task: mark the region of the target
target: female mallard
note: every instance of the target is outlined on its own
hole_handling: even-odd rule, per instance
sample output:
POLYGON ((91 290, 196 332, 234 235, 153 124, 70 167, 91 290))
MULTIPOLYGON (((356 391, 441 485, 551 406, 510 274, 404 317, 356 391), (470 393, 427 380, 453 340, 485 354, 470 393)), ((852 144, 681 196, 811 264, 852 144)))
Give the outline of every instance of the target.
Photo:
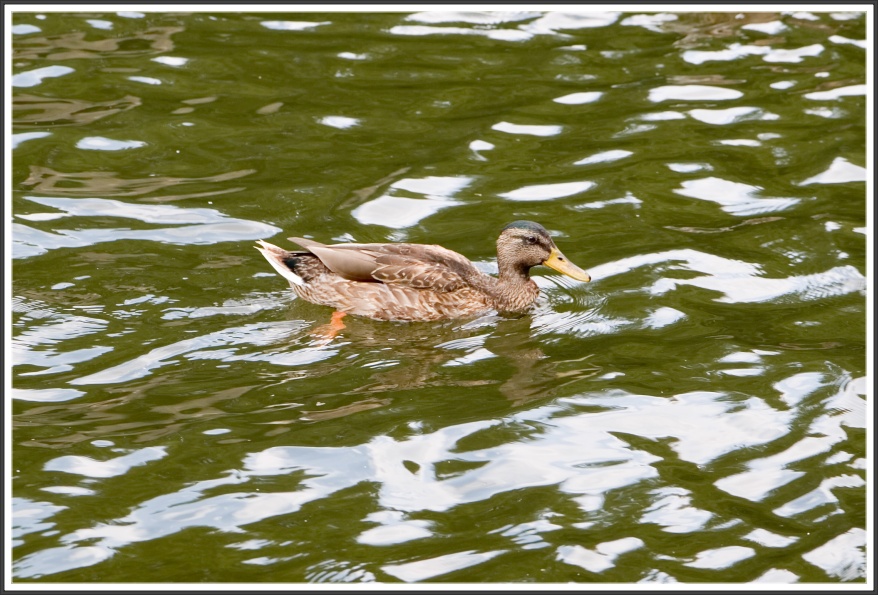
POLYGON ((527 310, 538 297, 539 289, 529 275, 530 268, 542 264, 580 281, 590 281, 590 275, 564 258, 544 227, 531 221, 517 221, 505 226, 497 241, 498 278, 484 274, 464 256, 441 246, 403 243, 326 245, 302 238, 289 238, 306 250, 288 251, 261 240, 257 248, 280 275, 288 279, 294 292, 305 301, 334 307, 339 311, 381 320, 410 321, 431 321, 464 317, 491 311, 518 313, 527 310))

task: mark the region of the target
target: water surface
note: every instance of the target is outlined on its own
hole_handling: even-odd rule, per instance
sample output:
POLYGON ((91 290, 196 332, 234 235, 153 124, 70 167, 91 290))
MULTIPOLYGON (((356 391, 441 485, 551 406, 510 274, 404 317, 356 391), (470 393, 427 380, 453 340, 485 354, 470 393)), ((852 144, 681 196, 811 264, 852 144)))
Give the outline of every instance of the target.
POLYGON ((16 12, 13 21, 12 258, 11 319, 12 579, 17 582, 416 583, 841 583, 866 581, 866 391, 866 15, 811 10, 779 13, 521 12, 295 13, 16 12), (435 323, 386 323, 348 317, 339 336, 326 338, 330 309, 298 301, 252 246, 260 238, 288 247, 292 234, 327 242, 405 241, 443 244, 492 271, 498 230, 516 218, 537 220, 550 229, 561 250, 594 277, 587 285, 535 268, 543 297, 531 313, 435 323))

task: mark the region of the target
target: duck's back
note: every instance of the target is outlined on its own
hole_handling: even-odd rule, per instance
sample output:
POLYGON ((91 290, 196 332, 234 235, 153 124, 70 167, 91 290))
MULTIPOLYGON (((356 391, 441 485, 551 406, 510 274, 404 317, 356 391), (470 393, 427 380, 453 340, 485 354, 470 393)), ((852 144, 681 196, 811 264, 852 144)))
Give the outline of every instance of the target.
POLYGON ((288 251, 260 241, 260 250, 276 270, 289 279, 296 294, 307 301, 334 307, 339 310, 380 320, 430 321, 468 316, 493 309, 491 298, 481 289, 496 280, 479 271, 468 259, 456 252, 437 245, 393 243, 377 244, 347 244, 327 245, 301 238, 289 238, 307 251, 288 251))

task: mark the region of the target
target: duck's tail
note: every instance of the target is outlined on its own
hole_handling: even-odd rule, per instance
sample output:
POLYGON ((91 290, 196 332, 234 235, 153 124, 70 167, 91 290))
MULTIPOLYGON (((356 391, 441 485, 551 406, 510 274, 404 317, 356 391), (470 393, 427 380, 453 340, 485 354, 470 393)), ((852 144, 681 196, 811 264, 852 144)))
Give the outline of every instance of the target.
POLYGON ((286 264, 286 260, 292 256, 290 252, 265 241, 258 239, 256 248, 279 274, 286 279, 293 285, 304 286, 306 282, 298 275, 286 264))

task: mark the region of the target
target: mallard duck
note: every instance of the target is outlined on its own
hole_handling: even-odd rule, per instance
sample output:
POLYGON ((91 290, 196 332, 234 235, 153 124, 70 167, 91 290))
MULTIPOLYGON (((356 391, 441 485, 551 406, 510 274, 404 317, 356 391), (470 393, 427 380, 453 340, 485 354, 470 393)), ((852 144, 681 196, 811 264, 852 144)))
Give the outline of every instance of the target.
POLYGON ((529 221, 516 221, 504 227, 497 241, 498 278, 485 274, 461 254, 440 246, 408 243, 342 244, 327 245, 304 238, 288 238, 305 249, 300 251, 288 251, 260 239, 257 248, 280 275, 288 280, 294 292, 305 301, 335 307, 338 312, 359 315, 378 320, 413 321, 432 321, 465 317, 492 311, 518 313, 526 311, 538 297, 539 288, 529 276, 529 269, 542 264, 579 281, 590 281, 590 275, 566 259, 543 226, 529 221))

